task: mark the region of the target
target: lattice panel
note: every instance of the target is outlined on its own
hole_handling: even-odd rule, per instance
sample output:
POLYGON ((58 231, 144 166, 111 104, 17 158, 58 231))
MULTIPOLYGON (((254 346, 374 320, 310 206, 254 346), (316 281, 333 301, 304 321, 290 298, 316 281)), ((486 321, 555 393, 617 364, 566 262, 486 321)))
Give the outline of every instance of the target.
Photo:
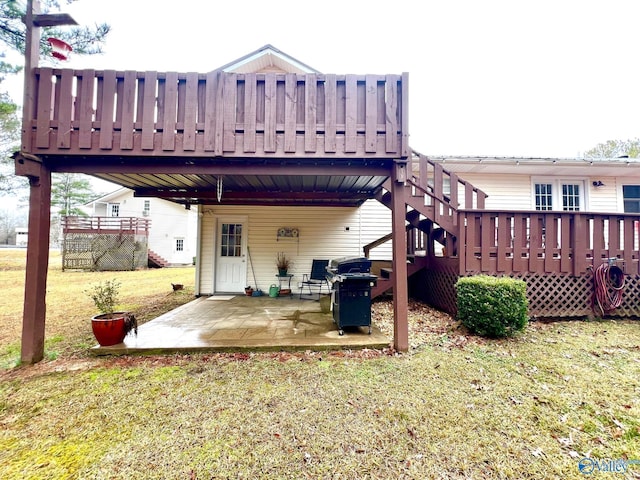
POLYGON ((593 290, 593 282, 591 274, 578 277, 567 275, 543 275, 526 273, 512 275, 513 278, 522 279, 527 285, 527 295, 529 303, 529 316, 534 317, 572 317, 589 315, 591 311, 591 302, 593 290))
MULTIPOLYGON (((564 318, 593 316, 592 301, 594 288, 592 275, 577 276, 555 274, 547 275, 526 273, 510 275, 511 277, 521 279, 527 284, 527 295, 529 303, 529 317, 544 318, 564 318)), ((457 304, 455 284, 460 277, 448 269, 437 269, 427 269, 422 275, 416 275, 412 285, 412 292, 415 297, 435 307, 453 315, 457 314, 457 304)), ((625 276, 622 305, 618 308, 606 317, 640 317, 640 276, 625 276)))
POLYGON ((410 288, 411 296, 441 310, 454 315, 457 310, 455 284, 459 276, 452 272, 433 270, 435 269, 426 269, 410 278, 410 288))
MULTIPOLYGON (((529 274, 513 275, 514 278, 521 278, 527 285, 527 294, 529 302, 529 314, 533 317, 550 318, 561 317, 581 317, 593 315, 592 302, 594 289, 593 277, 590 273, 579 277, 568 275, 544 275, 527 273, 529 274)), ((623 302, 619 308, 607 315, 609 317, 627 317, 640 315, 640 304, 638 296, 640 291, 640 276, 626 276, 623 294, 623 302)), ((600 315, 596 311, 596 316, 600 315)))
POLYGON ((121 234, 114 235, 104 234, 85 234, 72 233, 64 235, 63 244, 63 269, 80 269, 98 271, 110 271, 133 270, 146 267, 147 263, 147 238, 143 234, 138 236, 121 234))

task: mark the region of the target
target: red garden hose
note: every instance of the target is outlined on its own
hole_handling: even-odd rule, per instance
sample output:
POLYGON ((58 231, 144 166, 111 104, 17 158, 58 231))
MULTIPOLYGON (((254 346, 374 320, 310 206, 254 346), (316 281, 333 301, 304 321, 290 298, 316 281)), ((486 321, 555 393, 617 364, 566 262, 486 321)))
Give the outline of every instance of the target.
POLYGON ((619 267, 605 263, 597 267, 594 272, 594 284, 593 303, 594 311, 596 304, 601 314, 605 315, 616 309, 622 304, 624 284, 624 273, 619 267))

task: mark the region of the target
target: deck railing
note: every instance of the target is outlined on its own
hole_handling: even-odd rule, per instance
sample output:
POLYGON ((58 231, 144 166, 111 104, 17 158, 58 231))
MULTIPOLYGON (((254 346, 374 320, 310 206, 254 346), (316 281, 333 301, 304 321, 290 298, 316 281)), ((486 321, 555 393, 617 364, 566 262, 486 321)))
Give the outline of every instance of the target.
POLYGON ((459 211, 460 233, 457 244, 461 274, 472 272, 499 273, 509 273, 528 272, 545 274, 556 273, 578 275, 611 259, 629 275, 638 275, 640 254, 639 233, 640 216, 632 214, 614 214, 573 212, 509 211, 485 211, 459 211))
POLYGON ((408 197, 409 204, 419 210, 421 204, 431 209, 429 217, 436 223, 452 234, 457 236, 458 214, 458 209, 484 209, 487 194, 470 183, 458 177, 455 173, 447 171, 442 165, 431 160, 427 157, 414 151, 412 156, 410 170, 412 174, 407 183, 411 188, 411 193, 408 197))
POLYGON ((151 221, 149 219, 134 217, 109 217, 93 216, 89 217, 71 216, 64 216, 62 219, 63 234, 73 233, 96 234, 124 234, 143 235, 148 236, 151 221))
POLYGON ((35 99, 32 113, 28 111, 31 129, 23 135, 23 151, 35 154, 81 155, 226 156, 374 157, 405 158, 409 155, 408 140, 407 75, 235 74, 216 71, 205 74, 167 72, 106 71, 35 68, 32 87, 35 99))

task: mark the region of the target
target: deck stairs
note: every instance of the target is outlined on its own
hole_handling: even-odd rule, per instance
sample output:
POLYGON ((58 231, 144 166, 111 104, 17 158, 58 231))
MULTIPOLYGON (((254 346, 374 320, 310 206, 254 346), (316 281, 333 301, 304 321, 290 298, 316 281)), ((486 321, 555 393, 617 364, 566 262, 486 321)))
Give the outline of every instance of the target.
MULTIPOLYGON (((371 294, 372 299, 384 294, 390 292, 393 286, 394 273, 392 268, 380 268, 380 276, 378 277, 376 285, 372 287, 371 294)), ((409 278, 426 267, 426 257, 422 256, 409 256, 407 262, 407 274, 409 278)))
POLYGON ((152 250, 148 250, 148 266, 154 268, 162 268, 167 267, 170 265, 168 261, 158 254, 152 250))
MULTIPOLYGON (((409 176, 404 186, 406 207, 408 275, 410 277, 427 266, 426 256, 434 253, 436 243, 440 244, 446 256, 457 256, 456 242, 459 235, 458 210, 461 206, 466 209, 483 209, 487 195, 471 184, 458 178, 456 174, 445 170, 440 163, 436 163, 425 156, 414 151, 408 166, 409 176)), ((372 299, 390 290, 393 284, 393 270, 383 268, 377 284, 372 290, 372 299)), ((392 204, 391 183, 389 178, 375 198, 390 209, 392 204)), ((366 257, 371 248, 391 239, 391 235, 387 235, 364 247, 366 257)))

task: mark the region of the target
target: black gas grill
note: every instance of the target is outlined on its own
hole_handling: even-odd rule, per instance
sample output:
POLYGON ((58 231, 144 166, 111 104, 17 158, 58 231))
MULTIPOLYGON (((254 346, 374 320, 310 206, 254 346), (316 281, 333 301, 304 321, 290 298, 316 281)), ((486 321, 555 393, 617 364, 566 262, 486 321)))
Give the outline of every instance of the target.
POLYGON ((333 318, 339 330, 339 334, 343 335, 345 327, 351 327, 368 326, 371 334, 371 287, 375 285, 378 277, 370 273, 371 261, 363 257, 342 257, 331 260, 327 268, 327 279, 332 286, 333 294, 333 318))

